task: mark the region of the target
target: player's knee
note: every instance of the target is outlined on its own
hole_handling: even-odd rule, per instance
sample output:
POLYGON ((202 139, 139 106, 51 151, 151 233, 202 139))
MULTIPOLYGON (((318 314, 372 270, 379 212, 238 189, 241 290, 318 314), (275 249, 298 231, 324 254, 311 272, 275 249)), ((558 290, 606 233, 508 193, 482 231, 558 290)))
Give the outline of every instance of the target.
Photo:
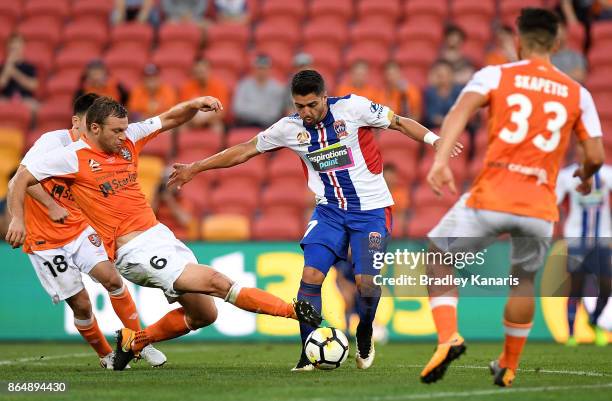
POLYGON ((211 268, 209 283, 211 290, 210 294, 216 296, 224 298, 229 291, 233 283, 229 278, 222 273, 218 271, 211 268))
POLYGON ((317 269, 312 267, 306 266, 303 270, 302 277, 302 281, 306 283, 313 284, 317 284, 321 285, 325 279, 325 275, 321 271, 317 269))
POLYGON ((123 288, 124 284, 122 278, 117 272, 109 277, 104 286, 109 292, 113 292, 123 288))
POLYGON ((80 293, 66 300, 73 311, 75 318, 82 319, 89 319, 92 315, 92 306, 89 298, 87 293, 80 293))

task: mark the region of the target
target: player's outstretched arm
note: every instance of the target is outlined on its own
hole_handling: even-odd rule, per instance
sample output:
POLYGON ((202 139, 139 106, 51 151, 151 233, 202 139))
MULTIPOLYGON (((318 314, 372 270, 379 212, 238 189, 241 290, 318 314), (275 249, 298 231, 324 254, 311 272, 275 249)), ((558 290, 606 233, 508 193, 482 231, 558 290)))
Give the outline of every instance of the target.
POLYGON ((218 112, 223 110, 223 106, 219 100, 210 96, 206 96, 196 98, 177 104, 167 111, 159 115, 162 124, 161 131, 166 131, 177 127, 192 119, 198 111, 213 111, 218 112))
POLYGON ((177 163, 173 165, 173 171, 170 176, 168 187, 175 187, 179 189, 193 178, 198 173, 208 170, 231 167, 245 162, 257 155, 261 153, 256 148, 257 140, 257 136, 251 140, 231 147, 205 159, 188 164, 177 163))
MULTIPOLYGON (((440 137, 416 121, 409 118, 396 115, 394 115, 388 128, 396 130, 417 141, 423 142, 433 146, 437 150, 440 144, 440 137)), ((460 142, 455 142, 455 145, 452 150, 451 156, 454 157, 459 155, 463 151, 463 146, 460 142)))
POLYGON ((25 240, 24 205, 26 190, 30 186, 38 183, 37 179, 25 168, 17 172, 8 189, 7 200, 9 211, 11 218, 7 234, 5 238, 8 243, 14 248, 21 246, 25 240))

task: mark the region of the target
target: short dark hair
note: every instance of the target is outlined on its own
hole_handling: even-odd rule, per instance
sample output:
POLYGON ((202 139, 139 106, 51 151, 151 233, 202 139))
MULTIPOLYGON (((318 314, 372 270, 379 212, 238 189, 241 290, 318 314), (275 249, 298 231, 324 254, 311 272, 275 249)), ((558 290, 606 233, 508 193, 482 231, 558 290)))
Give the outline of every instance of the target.
POLYGON ((315 70, 304 70, 296 73, 293 77, 291 83, 291 91, 293 95, 305 96, 311 93, 313 93, 318 96, 323 94, 325 91, 325 85, 323 77, 315 70))
POLYGON ((73 104, 73 115, 80 116, 84 115, 97 98, 101 97, 97 94, 90 92, 91 93, 86 93, 76 98, 73 104))
POLYGON ((444 37, 448 36, 452 34, 456 34, 460 35, 463 40, 465 40, 467 36, 465 32, 460 26, 453 24, 448 24, 445 26, 444 33, 444 37))
POLYGON ((91 125, 95 123, 101 126, 108 117, 112 117, 123 118, 127 117, 128 113, 126 108, 118 102, 109 97, 99 97, 92 104, 87 111, 86 118, 87 129, 91 130, 91 125))
POLYGON ((517 19, 517 24, 520 36, 524 39, 529 47, 542 49, 548 51, 552 49, 554 45, 557 36, 559 24, 559 19, 555 13, 549 10, 541 8, 523 8, 517 19))

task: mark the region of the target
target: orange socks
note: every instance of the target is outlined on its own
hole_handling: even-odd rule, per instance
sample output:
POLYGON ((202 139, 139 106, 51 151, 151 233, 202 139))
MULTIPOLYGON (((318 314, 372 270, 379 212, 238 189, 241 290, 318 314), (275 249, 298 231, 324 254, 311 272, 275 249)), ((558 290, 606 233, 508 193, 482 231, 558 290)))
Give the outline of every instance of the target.
POLYGON ((134 302, 129 291, 124 285, 121 289, 109 293, 111 303, 115 312, 125 327, 137 331, 141 330, 138 313, 134 302))
POLYGON ((293 306, 279 298, 265 291, 255 288, 241 288, 238 284, 234 283, 226 296, 225 301, 232 303, 238 308, 252 312, 295 319, 297 319, 293 306))
POLYGON ((133 352, 138 352, 151 343, 167 340, 181 336, 191 331, 185 319, 185 312, 182 307, 171 311, 155 323, 136 333, 132 348, 133 352))
POLYGON ((75 326, 82 336, 85 339, 101 358, 112 352, 112 349, 100 329, 94 316, 89 319, 84 320, 75 318, 74 321, 75 326))
POLYGON ((436 328, 438 335, 438 343, 441 344, 447 342, 454 333, 458 332, 457 317, 457 305, 458 299, 455 297, 434 297, 430 299, 430 306, 436 328))
POLYGON ((518 368, 520 357, 521 354, 532 326, 532 322, 520 324, 510 322, 504 319, 505 338, 504 349, 499 359, 500 367, 515 370, 518 368))

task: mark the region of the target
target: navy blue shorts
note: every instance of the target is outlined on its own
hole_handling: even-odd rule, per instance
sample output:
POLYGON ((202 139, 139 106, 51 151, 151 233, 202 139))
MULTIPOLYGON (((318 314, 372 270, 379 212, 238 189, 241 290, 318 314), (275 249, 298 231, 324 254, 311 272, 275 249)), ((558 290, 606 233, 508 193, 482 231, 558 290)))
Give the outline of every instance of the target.
POLYGON ((331 266, 339 260, 346 260, 349 246, 351 247, 354 266, 354 274, 362 274, 375 275, 379 272, 373 266, 373 254, 380 252, 385 252, 392 228, 391 207, 362 211, 346 211, 335 206, 325 205, 317 205, 307 226, 307 230, 300 244, 304 250, 305 265, 313 267, 326 274, 331 266), (325 252, 325 251, 333 253, 333 257, 324 257, 315 253, 325 252), (325 265, 317 265, 316 261, 325 260, 325 265), (323 245, 319 246, 307 247, 311 244, 323 245), (330 263, 330 259, 336 259, 330 263))
POLYGON ((568 251, 568 256, 567 269, 569 273, 579 273, 592 274, 597 276, 610 277, 612 276, 611 249, 607 246, 597 245, 597 246, 586 248, 574 247, 570 247, 568 251))

